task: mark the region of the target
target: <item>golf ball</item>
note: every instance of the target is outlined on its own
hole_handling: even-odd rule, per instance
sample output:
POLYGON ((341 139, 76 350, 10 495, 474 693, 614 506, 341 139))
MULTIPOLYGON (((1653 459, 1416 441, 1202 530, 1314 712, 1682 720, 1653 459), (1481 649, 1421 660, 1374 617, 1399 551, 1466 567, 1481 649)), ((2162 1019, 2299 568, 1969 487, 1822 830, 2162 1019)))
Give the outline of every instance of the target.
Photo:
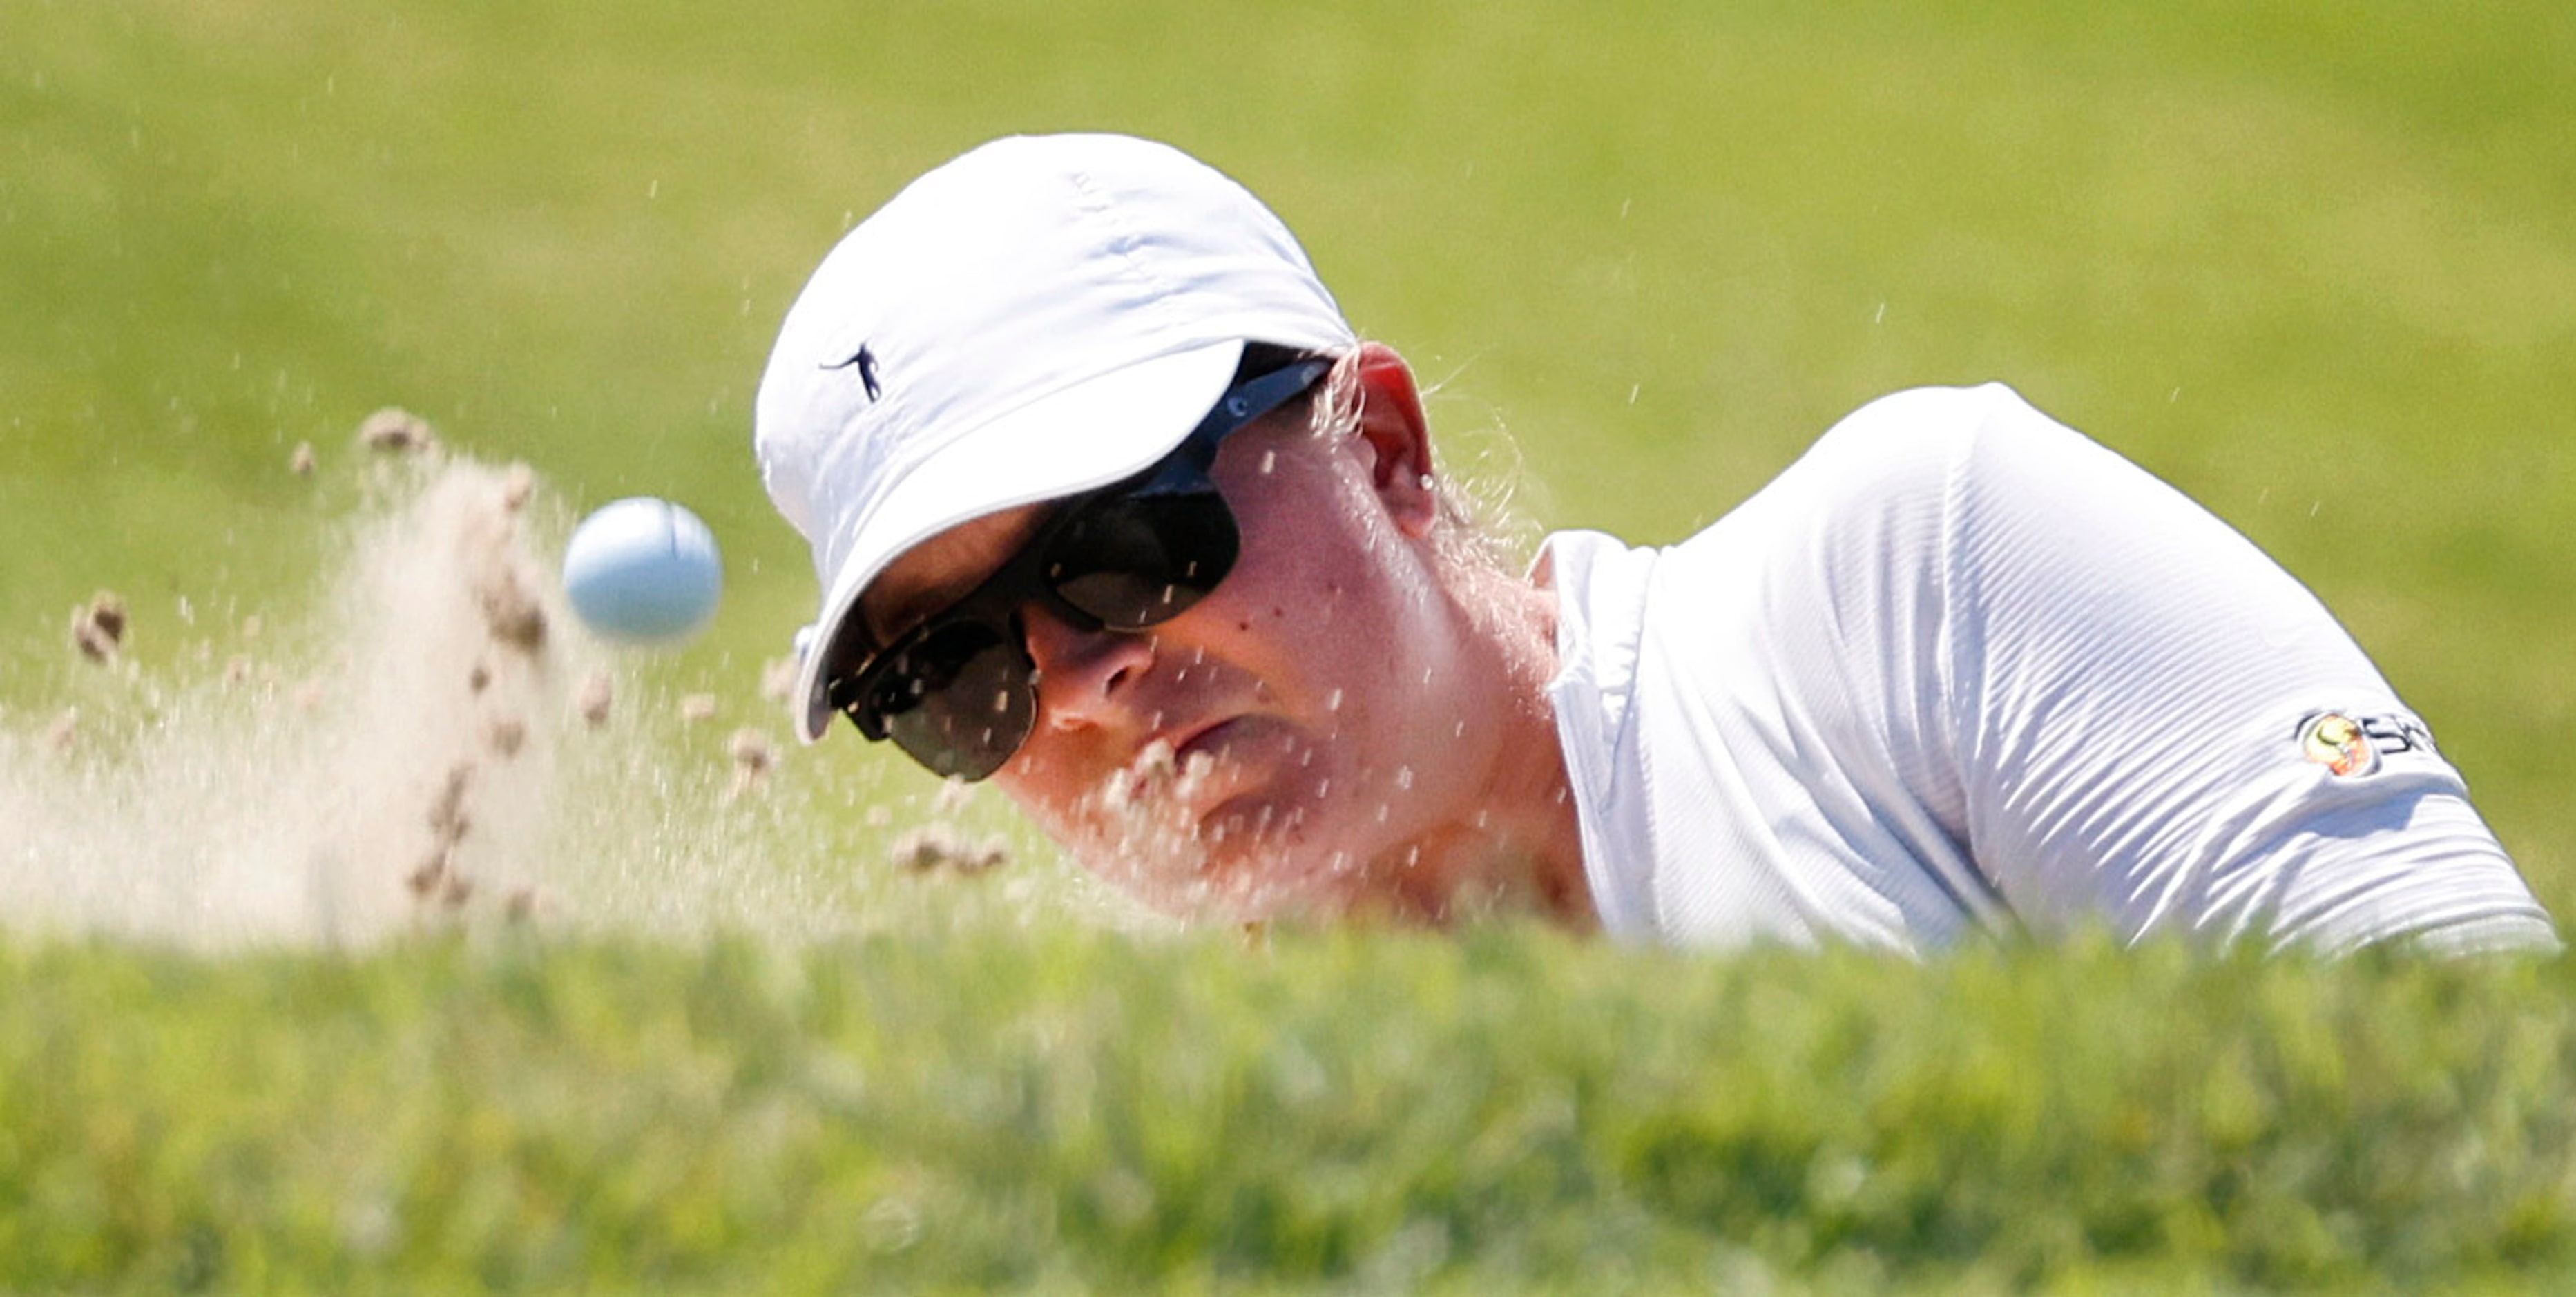
POLYGON ((682 505, 658 498, 638 497, 615 501, 590 514, 575 530, 563 558, 563 581, 573 609, 587 626, 604 638, 622 643, 660 645, 677 643, 703 628, 716 610, 722 587, 722 562, 714 537, 702 520, 682 505))

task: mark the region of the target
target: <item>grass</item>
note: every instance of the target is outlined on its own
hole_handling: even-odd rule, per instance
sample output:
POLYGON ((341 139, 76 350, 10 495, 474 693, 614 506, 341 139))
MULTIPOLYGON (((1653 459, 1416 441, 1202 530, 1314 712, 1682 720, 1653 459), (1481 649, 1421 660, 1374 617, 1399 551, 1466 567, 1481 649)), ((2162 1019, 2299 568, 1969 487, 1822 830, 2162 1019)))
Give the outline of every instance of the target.
POLYGON ((1837 1288, 2459 1286, 2567 1264, 2576 1228, 2565 1190, 2576 1134, 2564 1097, 2576 1033, 2566 966, 2264 965, 2097 944, 1966 954, 1918 970, 1855 956, 1774 954, 1714 962, 1495 928, 1456 941, 1360 933, 1247 946, 1222 936, 1144 944, 1062 929, 811 946, 421 942, 357 957, 194 958, 112 946, 17 948, 0 957, 0 1086, 12 1112, 0 1172, 0 1282, 31 1288, 112 1284, 344 1290, 373 1283, 680 1289, 1585 1288, 1739 1285, 1765 1273, 1837 1288))
MULTIPOLYGON (((748 402, 777 317, 839 230, 925 167, 1005 131, 1111 127, 1171 138, 1248 181, 1297 227, 1358 325, 1416 359, 1453 452, 1521 464, 1542 522, 1675 539, 1760 485, 1837 415, 1896 385, 2002 379, 2204 500, 2323 594, 2435 730, 2546 903, 2574 913, 2575 517, 2576 25, 2558 4, 1840 5, 1326 3, 1223 13, 1156 0, 911 7, 577 3, 29 0, 0 21, 0 726, 18 732, 99 691, 63 646, 65 611, 103 585, 129 597, 143 668, 176 678, 247 615, 292 622, 335 561, 353 428, 377 405, 410 405, 478 455, 533 463, 574 508, 644 491, 682 497, 715 525, 731 562, 728 604, 709 638, 641 673, 755 716, 757 668, 811 611, 811 570, 748 463, 748 402), (310 482, 284 470, 305 440, 326 460, 310 482)), ((1445 941, 1386 934, 1134 937, 1081 911, 1029 926, 964 883, 853 877, 854 804, 916 787, 878 754, 837 742, 781 769, 770 821, 732 861, 873 936, 779 939, 747 905, 713 944, 589 926, 421 939, 367 952, 198 954, 17 934, 0 961, 0 1287, 1304 1288, 1675 1287, 2398 1287, 2534 1283, 2570 1261, 2568 966, 2263 965, 2080 945, 1893 965, 1852 956, 1707 958, 1588 945, 1504 926, 1445 941)))

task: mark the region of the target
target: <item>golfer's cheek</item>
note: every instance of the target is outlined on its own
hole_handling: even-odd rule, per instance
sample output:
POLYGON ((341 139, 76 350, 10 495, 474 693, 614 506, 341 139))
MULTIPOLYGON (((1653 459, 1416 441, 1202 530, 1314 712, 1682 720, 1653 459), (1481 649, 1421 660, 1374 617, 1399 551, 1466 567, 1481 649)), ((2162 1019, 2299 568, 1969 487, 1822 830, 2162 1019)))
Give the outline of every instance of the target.
POLYGON ((995 776, 995 782, 1014 800, 1035 810, 1042 810, 1051 818, 1062 818, 1067 810, 1100 787, 1112 769, 1095 738, 1096 732, 1051 727, 1042 711, 1035 732, 995 776))
MULTIPOLYGON (((994 776, 994 783, 1015 801, 1033 805, 1057 801, 1055 790, 1063 778, 1065 765, 1060 755, 1049 751, 1049 745, 1033 734, 994 776)), ((1044 733, 1044 720, 1042 715, 1039 722, 1039 735, 1044 733)))

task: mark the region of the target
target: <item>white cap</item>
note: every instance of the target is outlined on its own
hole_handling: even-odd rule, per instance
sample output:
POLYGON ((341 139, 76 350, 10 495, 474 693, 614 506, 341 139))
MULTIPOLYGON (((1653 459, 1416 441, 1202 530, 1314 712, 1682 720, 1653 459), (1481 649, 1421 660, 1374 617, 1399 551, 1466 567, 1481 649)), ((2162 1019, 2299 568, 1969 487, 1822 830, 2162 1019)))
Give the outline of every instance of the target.
POLYGON ((1013 137, 986 144, 919 178, 847 235, 822 263, 786 317, 756 398, 755 446, 767 488, 779 511, 810 541, 823 596, 796 684, 798 734, 816 741, 832 715, 822 669, 837 631, 868 584, 905 550, 952 527, 991 513, 1108 484, 1153 464, 1185 438, 1228 386, 1247 340, 1336 354, 1357 341, 1293 234, 1244 187, 1169 146, 1119 135, 1013 137))

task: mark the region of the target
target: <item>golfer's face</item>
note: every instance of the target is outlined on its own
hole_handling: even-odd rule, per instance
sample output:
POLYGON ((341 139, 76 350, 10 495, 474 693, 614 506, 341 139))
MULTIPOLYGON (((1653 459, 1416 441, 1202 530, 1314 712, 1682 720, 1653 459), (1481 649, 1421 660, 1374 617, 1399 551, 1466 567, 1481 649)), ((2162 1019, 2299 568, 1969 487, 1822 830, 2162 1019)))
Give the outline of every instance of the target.
MULTIPOLYGON (((1378 499, 1365 440, 1311 433, 1302 405, 1239 432, 1225 442, 1212 472, 1243 535, 1240 558, 1211 594, 1182 615, 1140 634, 1078 630, 1036 602, 1022 609, 1028 651, 1039 672, 1036 728, 994 779, 1090 867, 1167 910, 1234 915, 1345 907, 1380 882, 1373 869, 1427 822, 1442 791, 1439 760, 1447 714, 1429 701, 1456 655, 1414 540, 1378 499)), ((908 553, 872 586, 861 609, 880 636, 899 629, 976 586, 1034 532, 1040 512, 1032 507, 966 524, 908 553)))

